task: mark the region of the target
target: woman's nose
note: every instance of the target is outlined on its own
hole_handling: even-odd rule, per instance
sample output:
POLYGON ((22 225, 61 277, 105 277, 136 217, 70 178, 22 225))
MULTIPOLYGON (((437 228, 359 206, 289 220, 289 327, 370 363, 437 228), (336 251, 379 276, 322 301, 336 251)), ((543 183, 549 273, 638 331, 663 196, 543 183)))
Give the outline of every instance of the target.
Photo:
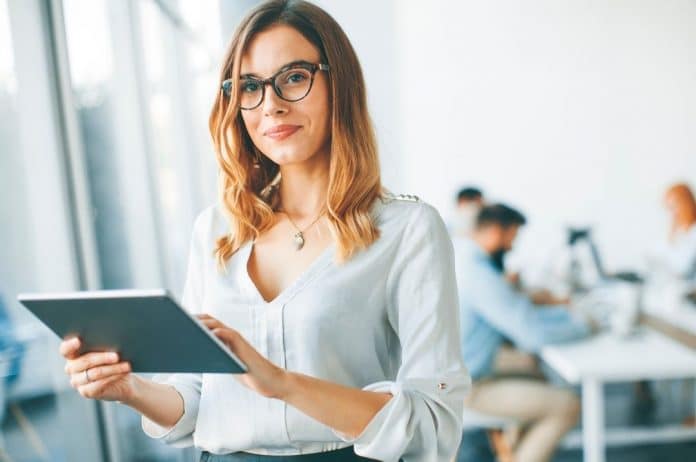
POLYGON ((264 115, 276 115, 281 114, 287 112, 287 102, 280 98, 276 93, 272 86, 269 84, 265 92, 264 99, 262 102, 262 109, 264 115))

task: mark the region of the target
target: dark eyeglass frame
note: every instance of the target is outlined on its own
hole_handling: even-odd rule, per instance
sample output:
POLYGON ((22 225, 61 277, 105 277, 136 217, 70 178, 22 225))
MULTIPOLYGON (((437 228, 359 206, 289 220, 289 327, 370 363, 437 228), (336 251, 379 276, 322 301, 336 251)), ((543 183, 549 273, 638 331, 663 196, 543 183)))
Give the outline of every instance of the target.
MULTIPOLYGON (((253 82, 261 86, 261 97, 256 105, 252 107, 242 107, 240 104, 240 109, 247 110, 253 110, 260 106, 264 100, 265 96, 265 91, 267 84, 271 86, 278 97, 285 101, 292 102, 296 102, 305 98, 310 92, 313 86, 314 79, 316 72, 320 70, 328 73, 330 65, 322 63, 312 63, 305 61, 295 61, 284 66, 273 75, 266 79, 259 79, 251 77, 240 77, 240 82, 253 82), (293 69, 304 69, 311 73, 310 83, 307 91, 302 97, 294 99, 288 99, 282 95, 280 89, 276 86, 275 79, 282 74, 293 69)), ((234 88, 233 79, 229 78, 222 81, 221 86, 221 90, 225 96, 230 97, 234 88)))

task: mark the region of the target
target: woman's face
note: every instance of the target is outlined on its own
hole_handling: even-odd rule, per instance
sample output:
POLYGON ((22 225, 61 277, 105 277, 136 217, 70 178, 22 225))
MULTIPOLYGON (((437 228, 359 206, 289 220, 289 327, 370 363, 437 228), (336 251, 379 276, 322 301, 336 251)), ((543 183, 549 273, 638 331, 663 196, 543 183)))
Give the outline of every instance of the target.
MULTIPOLYGON (((317 70, 314 76, 314 82, 307 96, 297 102, 289 102, 279 98, 270 84, 265 87, 263 102, 254 109, 241 111, 243 121, 253 143, 263 154, 281 166, 301 163, 328 154, 330 126, 330 117, 328 87, 328 77, 325 71, 317 70)), ((294 28, 283 25, 278 25, 257 34, 250 42, 242 58, 240 73, 242 77, 247 76, 262 80, 270 77, 290 63, 301 61, 316 64, 320 63, 320 52, 294 28)))

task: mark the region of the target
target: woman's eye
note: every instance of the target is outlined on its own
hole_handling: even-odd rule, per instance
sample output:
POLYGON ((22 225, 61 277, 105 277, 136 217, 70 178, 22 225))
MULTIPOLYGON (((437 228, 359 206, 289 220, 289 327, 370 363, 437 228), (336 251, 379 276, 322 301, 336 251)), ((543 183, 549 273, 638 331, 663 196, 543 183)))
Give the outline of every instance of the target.
POLYGON ((254 92, 258 91, 259 87, 259 83, 252 81, 247 81, 242 84, 242 91, 245 92, 254 92))
POLYGON ((290 73, 286 78, 286 83, 300 83, 306 80, 307 76, 305 74, 298 72, 293 72, 295 73, 290 73))

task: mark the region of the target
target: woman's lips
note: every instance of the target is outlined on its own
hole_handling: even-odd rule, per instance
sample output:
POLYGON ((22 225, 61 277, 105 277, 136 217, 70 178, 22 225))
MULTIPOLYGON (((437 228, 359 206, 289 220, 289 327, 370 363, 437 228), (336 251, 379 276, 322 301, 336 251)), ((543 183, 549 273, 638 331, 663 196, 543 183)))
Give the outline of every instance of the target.
POLYGON ((278 125, 264 132, 264 136, 266 136, 274 140, 279 141, 283 140, 289 137, 299 130, 302 126, 292 125, 278 125))

